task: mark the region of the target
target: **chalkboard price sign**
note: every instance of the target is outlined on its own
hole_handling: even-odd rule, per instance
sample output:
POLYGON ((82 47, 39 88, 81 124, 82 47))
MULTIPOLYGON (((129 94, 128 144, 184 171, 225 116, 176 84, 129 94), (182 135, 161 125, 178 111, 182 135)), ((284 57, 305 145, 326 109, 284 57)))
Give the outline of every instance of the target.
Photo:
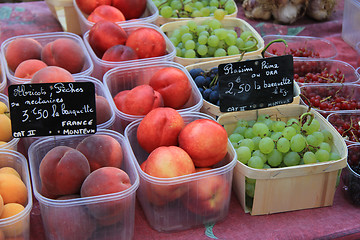
POLYGON ((293 102, 293 59, 292 55, 286 55, 275 57, 258 59, 224 64, 220 64, 218 68, 219 76, 220 108, 220 112, 227 112, 251 110, 260 108, 264 108, 293 102))
POLYGON ((95 87, 93 83, 89 82, 60 82, 58 83, 24 84, 18 85, 10 85, 8 89, 9 103, 13 137, 19 138, 24 137, 59 135, 67 135, 92 134, 96 132, 96 120, 95 87))

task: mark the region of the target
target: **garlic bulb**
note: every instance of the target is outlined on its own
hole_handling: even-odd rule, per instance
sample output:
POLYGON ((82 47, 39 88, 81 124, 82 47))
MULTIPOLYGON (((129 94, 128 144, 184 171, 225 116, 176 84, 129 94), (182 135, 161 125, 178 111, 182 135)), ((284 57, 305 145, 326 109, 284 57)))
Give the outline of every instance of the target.
POLYGON ((273 0, 244 0, 242 5, 246 17, 252 19, 256 19, 267 20, 271 19, 272 15, 273 0))
POLYGON ((336 4, 336 0, 311 0, 308 5, 308 7, 306 10, 306 15, 318 21, 324 21, 330 18, 330 17, 334 10, 336 4))
POLYGON ((272 15, 276 21, 277 21, 284 24, 290 24, 294 22, 303 16, 305 13, 309 0, 274 0, 275 3, 272 11, 272 15))

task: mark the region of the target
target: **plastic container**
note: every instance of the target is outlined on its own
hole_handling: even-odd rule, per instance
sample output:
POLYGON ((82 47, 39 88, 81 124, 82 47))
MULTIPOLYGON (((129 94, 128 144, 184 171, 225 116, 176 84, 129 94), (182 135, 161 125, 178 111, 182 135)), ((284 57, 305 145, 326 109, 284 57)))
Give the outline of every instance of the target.
MULTIPOLYGON (((17 150, 17 146, 20 140, 20 138, 12 138, 10 141, 5 144, 0 145, 0 150, 5 149, 13 150, 15 151, 17 150)), ((9 110, 9 100, 7 95, 0 93, 0 102, 1 102, 5 103, 9 110)))
MULTIPOLYGON (((156 24, 159 25, 159 26, 169 22, 172 22, 186 20, 195 19, 193 18, 172 18, 165 18, 160 15, 159 16, 156 21, 156 24)), ((235 8, 235 12, 231 14, 225 15, 225 18, 230 18, 234 17, 235 19, 237 16, 238 10, 237 3, 233 0, 229 0, 232 2, 234 2, 235 8)), ((198 18, 205 19, 209 17, 207 17, 196 17, 198 18)))
MULTIPOLYGON (((196 112, 200 111, 203 101, 201 94, 198 89, 192 78, 186 69, 181 65, 177 63, 171 62, 150 62, 140 65, 134 65, 126 67, 119 67, 109 70, 104 76, 104 84, 110 95, 112 100, 115 95, 121 91, 125 90, 129 90, 139 85, 148 84, 151 78, 155 72, 163 68, 168 67, 174 67, 179 69, 183 71, 187 76, 191 84, 192 88, 192 92, 190 97, 188 101, 182 108, 178 110, 180 113, 189 112, 196 112)), ((142 119, 145 115, 133 115, 127 114, 117 109, 113 100, 110 102, 115 110, 116 118, 114 127, 116 131, 123 132, 125 128, 129 123, 138 119, 142 119)))
POLYGON ((44 33, 34 34, 22 35, 10 38, 4 41, 1 45, 1 56, 5 66, 5 70, 9 83, 8 85, 15 84, 21 84, 30 82, 30 79, 26 79, 15 77, 13 71, 9 69, 6 62, 5 53, 9 44, 14 40, 18 38, 32 38, 36 40, 44 47, 48 43, 60 38, 65 38, 73 40, 77 42, 81 47, 84 53, 85 57, 85 62, 82 71, 78 73, 72 74, 74 77, 79 76, 86 76, 91 74, 94 68, 93 63, 81 37, 78 36, 72 33, 66 32, 52 32, 48 33, 44 33))
POLYGON ((22 154, 16 151, 5 149, 0 148, 0 168, 5 167, 10 167, 15 169, 19 174, 21 178, 27 189, 27 201, 26 205, 23 210, 19 213, 13 216, 8 218, 0 219, 0 231, 5 234, 5 239, 19 239, 30 240, 30 213, 33 207, 32 190, 31 186, 29 170, 27 160, 22 154))
POLYGON ((360 42, 360 28, 359 24, 357 24, 360 20, 359 15, 360 17, 360 1, 358 0, 344 0, 343 22, 342 23, 342 33, 341 35, 345 42, 346 42, 354 48, 357 42, 360 42))
POLYGON ((97 57, 95 53, 91 47, 88 40, 89 36, 89 31, 86 32, 83 37, 87 49, 93 61, 94 65, 94 70, 92 76, 102 81, 104 73, 109 70, 116 67, 121 67, 126 68, 132 65, 140 66, 147 62, 166 61, 172 61, 175 55, 176 51, 174 46, 166 35, 161 31, 159 27, 153 24, 149 23, 143 23, 137 22, 139 23, 134 23, 123 25, 121 25, 128 35, 129 34, 139 28, 145 27, 146 28, 150 28, 155 30, 162 34, 165 39, 166 43, 166 47, 167 53, 163 56, 155 57, 124 61, 120 62, 115 62, 105 61, 97 57))
MULTIPOLYGON (((239 161, 237 163, 234 170, 234 175, 233 188, 242 207, 246 213, 250 212, 253 215, 260 215, 304 209, 329 206, 333 204, 334 197, 340 170, 346 166, 347 150, 346 145, 343 139, 330 123, 315 110, 310 109, 310 112, 314 114, 314 118, 318 120, 320 124, 320 129, 326 129, 331 132, 333 139, 331 146, 333 151, 339 153, 340 159, 330 161, 279 168, 259 169, 251 168, 239 161), (255 186, 253 199, 246 195, 246 178, 255 180, 255 186)), ((268 114, 274 119, 278 119, 286 120, 292 117, 297 117, 309 110, 305 105, 285 105, 272 108, 225 114, 219 117, 218 122, 223 125, 229 134, 233 132, 236 127, 237 122, 241 119, 248 120, 255 120, 260 114, 268 114)))
POLYGON ((75 148, 80 141, 89 135, 53 137, 46 137, 38 140, 32 144, 29 149, 29 162, 35 198, 38 200, 46 239, 89 239, 92 235, 92 239, 108 239, 112 237, 119 239, 132 239, 134 232, 135 204, 135 197, 136 191, 139 185, 139 178, 133 162, 131 158, 130 148, 124 136, 114 131, 103 129, 96 133, 110 136, 116 139, 122 147, 123 153, 123 160, 121 169, 125 171, 129 176, 132 186, 124 191, 97 196, 72 198, 63 200, 48 198, 41 191, 42 185, 39 173, 39 167, 42 160, 47 152, 57 146, 67 146, 75 148), (113 205, 117 206, 118 211, 111 216, 104 215, 102 221, 95 221, 89 211, 103 209, 107 207, 114 207, 113 205))
POLYGON ((74 33, 80 35, 81 33, 80 24, 77 15, 77 13, 74 7, 72 0, 45 0, 45 1, 54 17, 58 20, 62 27, 64 31, 74 33))
MULTIPOLYGON (((309 51, 313 54, 317 53, 319 55, 310 57, 312 58, 333 59, 337 56, 337 50, 334 44, 328 40, 323 38, 306 36, 299 36, 277 35, 265 35, 263 37, 265 46, 272 41, 278 39, 284 39, 288 45, 287 49, 283 42, 276 42, 270 45, 266 51, 265 54, 266 57, 273 57, 279 55, 291 54, 291 50, 297 51, 301 48, 303 52, 305 51, 309 51)), ((294 57, 294 59, 306 59, 311 58, 309 57, 294 57)))
POLYGON ((348 146, 348 150, 347 167, 343 170, 342 175, 342 179, 344 184, 343 187, 343 191, 347 199, 354 205, 358 207, 360 206, 360 159, 359 155, 360 151, 360 144, 356 143, 358 144, 352 144, 348 146))
MULTIPOLYGON (((116 22, 121 25, 122 25, 130 23, 136 23, 140 22, 155 23, 155 22, 159 15, 159 12, 152 0, 147 0, 147 5, 145 11, 141 17, 136 19, 128 20, 124 22, 116 22)), ((73 4, 78 16, 81 32, 82 36, 83 35, 96 23, 91 22, 87 20, 88 16, 88 15, 82 12, 77 5, 76 0, 73 0, 73 4)))
MULTIPOLYGON (((230 201, 230 191, 232 183, 233 169, 236 163, 236 154, 232 145, 228 141, 228 153, 224 159, 213 169, 182 176, 170 178, 159 178, 151 176, 141 170, 140 165, 147 159, 148 153, 139 146, 136 135, 137 129, 141 120, 136 120, 128 125, 125 131, 125 136, 131 145, 133 157, 132 157, 140 177, 140 185, 137 193, 137 197, 144 212, 147 220, 151 227, 157 231, 162 232, 179 231, 201 226, 204 224, 218 222, 224 219, 228 213, 230 201), (222 193, 225 197, 220 206, 218 206, 218 210, 212 213, 200 207, 203 202, 199 196, 189 197, 186 193, 191 187, 202 188, 204 184, 210 184, 212 177, 222 177, 225 182, 221 185, 230 188, 226 193, 222 193), (170 202, 165 201, 158 205, 154 204, 152 199, 158 197, 157 193, 162 190, 174 193, 175 191, 183 192, 184 195, 180 194, 170 202), (202 210, 196 214, 183 205, 187 203, 197 206, 202 210), (183 189, 179 191, 179 187, 183 189)), ((192 122, 197 119, 214 119, 205 114, 199 113, 181 113, 186 123, 192 122)))
POLYGON ((345 112, 357 110, 358 112, 360 109, 360 84, 355 84, 350 83, 346 84, 314 84, 301 86, 300 89, 302 96, 299 103, 304 105, 309 106, 308 100, 310 100, 317 95, 319 100, 315 104, 312 102, 310 103, 312 108, 317 110, 320 113, 326 118, 330 113, 341 111, 345 112), (325 108, 324 103, 328 106, 332 106, 331 110, 330 108, 325 108), (350 102, 352 102, 350 106, 350 102))
MULTIPOLYGON (((360 68, 360 41, 356 44, 355 49, 357 53, 357 58, 356 67, 360 68)), ((359 77, 360 79, 360 76, 359 77)))
POLYGON ((327 116, 326 118, 329 123, 332 124, 339 133, 344 139, 347 145, 355 144, 360 142, 357 128, 359 128, 360 115, 360 111, 335 111, 327 116))
POLYGON ((5 71, 5 67, 2 59, 0 57, 0 93, 6 94, 7 80, 5 71))
POLYGON ((353 66, 343 61, 338 60, 326 59, 294 59, 294 74, 296 74, 301 78, 295 79, 301 87, 303 85, 323 83, 355 83, 359 81, 359 78, 353 66), (304 78, 307 73, 311 73, 316 74, 321 76, 318 77, 319 81, 314 83, 312 80, 304 79, 304 78), (321 73, 325 74, 325 70, 329 75, 321 75, 319 74, 321 73), (331 77, 335 76, 336 78, 331 77))
MULTIPOLYGON (((235 62, 239 61, 239 57, 235 57, 237 58, 231 58, 216 60, 211 61, 192 64, 185 67, 189 72, 192 69, 199 68, 203 69, 205 71, 210 71, 212 68, 217 67, 221 64, 235 62)), ((200 110, 200 111, 209 115, 215 118, 219 117, 221 115, 225 113, 220 111, 220 107, 204 99, 203 100, 203 105, 200 110)), ((293 104, 299 104, 300 100, 299 93, 300 95, 300 89, 297 83, 295 81, 294 84, 294 99, 292 103, 293 104)), ((253 56, 245 56, 242 60, 242 61, 259 59, 262 57, 261 56, 257 56, 251 55, 253 56)))
MULTIPOLYGON (((257 40, 258 44, 257 45, 257 50, 244 53, 244 57, 255 56, 260 56, 264 46, 264 42, 262 38, 258 32, 248 23, 246 21, 239 18, 225 18, 221 21, 223 28, 228 29, 239 31, 251 31, 253 35, 257 40)), ((193 58, 186 58, 175 56, 174 61, 179 63, 185 66, 197 63, 228 58, 241 57, 241 53, 236 55, 227 56, 221 57, 215 57, 193 58)), ((173 31, 179 28, 184 25, 186 25, 189 20, 181 20, 183 21, 170 22, 165 24, 161 26, 161 30, 168 36, 170 37, 173 31)), ((195 18, 194 21, 200 24, 205 19, 199 18, 195 18)))

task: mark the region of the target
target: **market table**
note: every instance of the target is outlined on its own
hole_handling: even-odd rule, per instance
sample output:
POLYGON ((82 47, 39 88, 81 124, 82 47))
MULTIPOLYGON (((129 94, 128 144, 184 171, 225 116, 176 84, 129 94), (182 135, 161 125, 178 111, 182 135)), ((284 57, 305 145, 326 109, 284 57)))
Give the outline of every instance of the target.
MULTIPOLYGON (((260 239, 341 239, 351 240, 360 239, 360 208, 352 205, 344 196, 341 182, 335 194, 333 206, 260 216, 252 216, 244 212, 234 193, 231 197, 229 214, 223 221, 209 225, 179 232, 165 233, 160 233, 152 229, 148 223, 138 202, 136 205, 134 239, 172 239, 176 240, 187 239, 249 239, 253 240, 260 239)), ((262 36, 270 34, 298 35, 323 37, 334 43, 338 52, 336 59, 347 62, 357 68, 357 56, 355 50, 342 40, 341 34, 344 4, 344 0, 339 0, 335 11, 329 21, 323 22, 317 22, 306 17, 290 25, 275 24, 271 21, 263 22, 246 19, 240 6, 239 8, 238 17, 247 20, 262 36)), ((20 3, 0 3, 0 43, 10 37, 27 34, 62 31, 61 25, 51 13, 44 1, 20 3)), ((31 216, 31 240, 45 240, 39 206, 35 200, 31 216)))

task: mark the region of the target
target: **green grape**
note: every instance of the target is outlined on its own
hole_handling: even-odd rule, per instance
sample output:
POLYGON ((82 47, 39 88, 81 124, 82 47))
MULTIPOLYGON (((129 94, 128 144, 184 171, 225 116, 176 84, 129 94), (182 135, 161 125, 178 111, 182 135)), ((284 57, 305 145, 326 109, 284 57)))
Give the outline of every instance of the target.
POLYGON ((221 5, 223 5, 229 0, 221 0, 219 1, 221 5))
POLYGON ((209 35, 208 41, 208 45, 211 47, 217 47, 219 42, 219 38, 215 35, 211 35, 210 37, 209 35))
POLYGON ((252 156, 248 161, 247 165, 252 168, 261 169, 263 168, 264 163, 262 159, 258 156, 252 156))
POLYGON ((205 34, 203 33, 208 34, 205 36, 209 36, 209 34, 207 30, 206 31, 206 26, 202 25, 198 25, 196 31, 198 34, 199 35, 201 35, 201 33, 205 34))
POLYGON ((244 137, 247 138, 251 139, 256 136, 254 134, 253 132, 253 129, 252 128, 248 128, 245 130, 244 137))
POLYGON ((270 134, 270 132, 268 127, 265 123, 261 122, 257 122, 253 125, 252 130, 253 128, 253 133, 255 136, 259 136, 263 138, 263 137, 271 135, 270 134))
POLYGON ((318 140, 319 144, 325 140, 324 134, 320 131, 316 131, 311 134, 311 135, 315 136, 318 140))
POLYGON ((208 31, 204 30, 205 31, 201 31, 199 34, 199 38, 201 36, 206 36, 207 39, 210 35, 208 31))
POLYGON ((185 48, 181 48, 181 56, 184 57, 185 57, 186 48, 185 50, 185 48))
POLYGON ((236 11, 236 7, 232 1, 228 1, 225 5, 225 11, 229 13, 227 14, 231 14, 235 12, 236 11))
POLYGON ((227 54, 230 55, 235 55, 240 54, 240 50, 234 45, 230 46, 227 48, 227 54))
POLYGON ((299 164, 301 159, 300 155, 296 152, 295 152, 289 151, 291 152, 286 153, 283 158, 283 162, 285 165, 286 166, 295 166, 299 164))
POLYGON ((159 0, 153 0, 154 5, 158 8, 161 3, 161 1, 159 0))
POLYGON ((189 20, 186 24, 189 28, 190 31, 195 32, 197 29, 197 23, 195 21, 191 20, 189 20))
POLYGON ((182 43, 185 44, 188 40, 192 40, 193 38, 192 34, 190 33, 186 33, 182 35, 181 38, 182 43))
POLYGON ((209 5, 210 6, 212 6, 218 8, 219 6, 219 1, 217 0, 210 0, 209 5))
POLYGON ((189 33, 190 31, 189 27, 187 25, 183 25, 179 28, 180 34, 181 36, 185 34, 185 33, 189 33))
POLYGON ((263 121, 269 128, 270 129, 272 127, 273 121, 272 119, 268 118, 264 119, 263 121))
POLYGON ((222 57, 227 55, 225 54, 227 54, 225 49, 221 48, 220 48, 216 49, 216 50, 214 54, 214 57, 222 57))
POLYGON ((249 40, 245 42, 244 47, 246 49, 248 50, 246 51, 251 51, 256 49, 254 49, 256 46, 256 42, 252 40, 249 40))
POLYGON ((257 119, 258 122, 262 122, 270 117, 268 114, 262 114, 258 116, 257 119))
POLYGON ((182 57, 182 55, 181 48, 177 47, 176 48, 176 56, 181 57, 182 57))
POLYGON ((287 153, 290 149, 290 142, 287 138, 283 137, 277 140, 279 141, 277 141, 276 146, 277 150, 283 153, 287 153))
POLYGON ((208 52, 208 47, 205 45, 202 44, 198 46, 197 49, 197 53, 201 56, 205 56, 208 52))
POLYGON ((184 45, 185 49, 189 50, 190 49, 195 49, 195 42, 192 40, 187 40, 184 45))
POLYGON ((221 9, 216 9, 213 14, 215 19, 219 20, 223 20, 225 16, 226 15, 225 10, 221 9))
POLYGON ((328 130, 326 129, 321 130, 322 134, 323 132, 324 138, 324 142, 331 143, 333 141, 333 137, 332 133, 328 130))
POLYGON ((286 124, 286 126, 291 126, 296 129, 296 132, 299 133, 301 129, 301 127, 299 121, 295 118, 292 118, 288 119, 288 120, 286 124))
POLYGON ((210 9, 211 8, 205 7, 200 10, 200 11, 203 17, 206 17, 210 16, 211 12, 210 9))
POLYGON ((252 156, 259 156, 263 161, 263 163, 266 163, 267 161, 267 156, 264 154, 259 150, 256 150, 252 152, 252 156))
POLYGON ((270 136, 270 138, 271 138, 275 141, 280 140, 278 139, 282 138, 282 133, 280 132, 272 132, 270 136))
POLYGON ((248 121, 243 119, 241 119, 237 121, 236 124, 237 128, 239 126, 248 127, 248 121))
POLYGON ((258 150, 259 148, 259 143, 261 139, 261 137, 257 136, 256 136, 252 138, 252 140, 254 143, 254 150, 258 150))
POLYGON ((248 183, 255 183, 256 181, 256 179, 245 177, 245 181, 248 183))
POLYGON ((246 195, 247 195, 252 198, 254 197, 255 189, 255 183, 250 183, 246 182, 245 187, 245 191, 246 195))
POLYGON ((291 140, 291 138, 297 134, 296 130, 295 128, 291 126, 292 127, 288 126, 290 127, 285 127, 283 131, 282 130, 282 134, 286 139, 291 140))
POLYGON ((312 134, 311 134, 307 136, 306 135, 306 140, 307 144, 311 146, 312 147, 318 147, 321 142, 320 142, 318 138, 312 134))
POLYGON ((259 149, 261 152, 265 154, 269 154, 274 149, 275 145, 274 141, 269 137, 265 137, 261 139, 259 143, 259 149))
POLYGON ((182 3, 181 2, 177 0, 173 0, 170 4, 171 8, 175 10, 180 10, 182 7, 182 3))
POLYGON ((236 45, 239 49, 243 49, 245 45, 244 41, 240 38, 237 38, 236 41, 236 45))
POLYGON ((192 6, 189 4, 185 4, 184 6, 184 10, 189 13, 191 13, 193 10, 192 6))
POLYGON ((341 159, 341 157, 338 153, 334 152, 330 152, 330 155, 329 160, 337 160, 341 159))
POLYGON ((318 120, 317 119, 313 119, 309 125, 307 122, 302 126, 302 131, 306 134, 308 135, 313 133, 314 132, 319 130, 320 126, 320 124, 318 120))
POLYGON ((208 37, 204 35, 200 35, 198 38, 198 43, 202 45, 206 44, 208 39, 208 37))
POLYGON ((223 28, 218 28, 220 29, 215 29, 214 31, 215 35, 220 39, 218 40, 224 40, 227 36, 227 30, 223 28))
POLYGON ((275 121, 272 126, 272 130, 278 132, 282 132, 286 126, 286 123, 283 121, 275 121))
POLYGON ((178 39, 175 37, 170 37, 170 41, 175 45, 173 46, 177 46, 179 43, 180 42, 179 39, 178 39))
POLYGON ((290 147, 293 152, 301 152, 306 146, 306 140, 304 136, 300 134, 297 134, 293 136, 290 141, 290 147))
POLYGON ((322 162, 329 161, 330 157, 330 153, 326 150, 322 149, 318 149, 315 153, 316 159, 320 162, 322 162))
POLYGON ((198 9, 198 10, 202 10, 200 9, 204 8, 204 6, 202 2, 196 1, 194 5, 194 7, 198 9))
POLYGON ((263 169, 271 169, 271 165, 270 167, 269 165, 265 163, 263 167, 263 169))
POLYGON ((239 126, 235 128, 234 133, 238 133, 244 136, 245 134, 245 132, 248 128, 244 126, 239 126))
POLYGON ((177 38, 179 41, 181 38, 181 36, 180 29, 176 29, 172 32, 171 37, 177 38))
POLYGON ((163 7, 162 7, 160 11, 160 15, 165 18, 170 18, 172 15, 173 9, 169 6, 165 6, 163 7))
POLYGON ((256 122, 256 120, 249 120, 248 123, 248 127, 252 127, 256 122))
POLYGON ((236 39, 237 39, 233 34, 229 33, 227 33, 225 39, 224 39, 227 45, 231 46, 232 45, 236 45, 236 39))
POLYGON ((255 145, 253 141, 251 140, 253 139, 246 138, 242 140, 241 139, 239 146, 245 146, 249 148, 251 152, 254 151, 255 147, 255 145))
POLYGON ((214 30, 217 29, 221 28, 221 22, 219 20, 215 19, 211 19, 209 22, 209 27, 214 30))
POLYGON ((184 57, 187 58, 195 58, 196 57, 196 53, 193 49, 189 49, 185 51, 184 57))
POLYGON ((239 141, 244 139, 244 138, 241 134, 237 133, 233 133, 228 137, 231 143, 232 142, 237 142, 235 143, 241 142, 239 141))
POLYGON ((217 46, 217 48, 221 48, 225 50, 227 46, 224 40, 220 40, 217 46))
POLYGON ((314 153, 310 151, 308 151, 304 153, 303 158, 304 164, 316 163, 317 162, 316 157, 314 153))
POLYGON ((253 35, 251 31, 244 31, 240 34, 240 38, 245 42, 249 40, 247 39, 253 35))
POLYGON ((216 50, 216 48, 214 47, 209 46, 208 49, 208 55, 210 56, 214 56, 214 54, 216 50))
POLYGON ((246 146, 240 146, 240 147, 236 149, 237 156, 237 160, 243 163, 243 164, 247 164, 249 160, 251 157, 251 150, 246 146))
POLYGON ((327 151, 330 153, 331 152, 331 148, 330 144, 326 142, 323 142, 319 144, 319 148, 327 151))
POLYGON ((276 149, 273 149, 273 151, 267 155, 267 163, 272 167, 278 167, 281 163, 283 159, 283 156, 281 152, 276 149))
POLYGON ((214 13, 218 8, 214 6, 211 6, 209 7, 211 14, 215 14, 214 13))

